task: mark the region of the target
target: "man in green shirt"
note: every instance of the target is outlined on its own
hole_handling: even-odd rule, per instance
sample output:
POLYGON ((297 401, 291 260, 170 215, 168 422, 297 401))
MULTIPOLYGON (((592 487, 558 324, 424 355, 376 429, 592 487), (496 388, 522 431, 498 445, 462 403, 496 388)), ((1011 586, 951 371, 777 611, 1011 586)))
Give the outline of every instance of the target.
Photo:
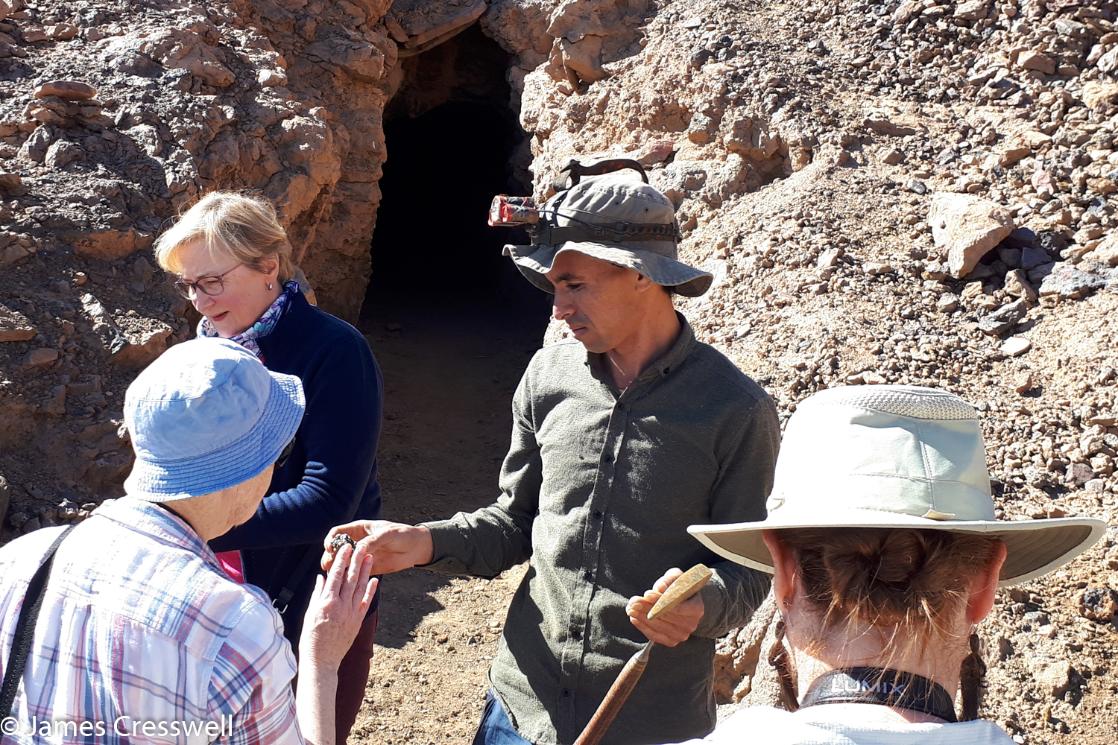
POLYGON ((673 294, 698 297, 710 287, 711 275, 677 261, 678 231, 671 202, 657 190, 622 173, 582 179, 544 204, 532 245, 505 248, 527 280, 554 295, 553 314, 576 338, 540 349, 530 363, 514 395, 511 447, 501 469, 499 499, 487 508, 416 526, 380 521, 354 523, 334 529, 368 545, 377 575, 421 565, 491 578, 528 558, 530 567, 511 604, 500 645, 490 671, 491 693, 475 745, 570 744, 584 728, 627 659, 649 638, 659 643, 640 682, 603 741, 623 745, 671 742, 708 734, 716 723, 712 688, 714 639, 745 621, 767 592, 767 578, 714 555, 687 535, 687 525, 763 519, 778 448, 779 428, 775 407, 763 390, 715 349, 696 340, 688 323, 673 307, 673 294), (679 573, 664 570, 708 563, 715 576, 698 595, 651 623, 646 617, 652 602, 679 573))

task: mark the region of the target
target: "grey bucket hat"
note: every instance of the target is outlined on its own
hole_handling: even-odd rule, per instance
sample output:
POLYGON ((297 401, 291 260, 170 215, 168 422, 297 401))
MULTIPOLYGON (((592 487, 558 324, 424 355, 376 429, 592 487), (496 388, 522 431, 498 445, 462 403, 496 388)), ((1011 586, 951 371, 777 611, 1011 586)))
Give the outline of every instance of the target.
MULTIPOLYGON (((679 261, 675 237, 667 237, 663 240, 607 240, 605 235, 601 241, 569 240, 551 244, 505 245, 504 254, 511 257, 519 270, 532 284, 551 294, 555 290, 545 275, 551 270, 558 253, 576 251, 595 258, 638 271, 657 284, 672 288, 682 296, 698 297, 708 290, 713 280, 713 275, 679 261)), ((674 208, 670 200, 660 191, 628 174, 611 173, 584 178, 570 188, 555 195, 541 209, 541 215, 559 229, 592 226, 614 227, 620 225, 675 225, 674 208)))

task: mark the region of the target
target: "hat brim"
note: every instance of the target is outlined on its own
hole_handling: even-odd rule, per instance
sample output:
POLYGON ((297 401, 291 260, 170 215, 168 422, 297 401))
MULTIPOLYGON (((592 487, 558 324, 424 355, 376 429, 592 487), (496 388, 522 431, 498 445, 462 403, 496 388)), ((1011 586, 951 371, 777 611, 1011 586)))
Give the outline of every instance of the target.
POLYGON ((269 371, 272 382, 264 412, 257 424, 239 439, 203 457, 155 462, 137 458, 124 486, 127 494, 147 501, 161 503, 181 500, 219 491, 237 485, 258 475, 277 460, 284 448, 294 437, 302 420, 305 408, 305 397, 299 377, 269 371))
POLYGON ((635 270, 646 276, 654 283, 674 289, 678 294, 688 297, 701 296, 709 289, 713 281, 713 275, 674 259, 649 251, 628 248, 612 244, 570 241, 557 245, 505 245, 504 254, 511 257, 521 274, 538 288, 549 293, 554 293, 554 288, 545 275, 550 272, 558 255, 567 251, 575 251, 604 261, 635 270))
POLYGON ((876 528, 919 529, 966 533, 981 533, 999 538, 1007 545, 1007 556, 999 577, 999 586, 1004 587, 1034 579, 1073 559, 1101 538, 1106 528, 1106 522, 1091 518, 1059 518, 1013 521, 955 521, 935 520, 890 512, 879 512, 868 510, 844 510, 840 513, 806 515, 779 510, 763 521, 718 525, 691 525, 687 531, 709 549, 729 560, 769 573, 773 572, 772 558, 762 539, 762 530, 838 528, 876 528))

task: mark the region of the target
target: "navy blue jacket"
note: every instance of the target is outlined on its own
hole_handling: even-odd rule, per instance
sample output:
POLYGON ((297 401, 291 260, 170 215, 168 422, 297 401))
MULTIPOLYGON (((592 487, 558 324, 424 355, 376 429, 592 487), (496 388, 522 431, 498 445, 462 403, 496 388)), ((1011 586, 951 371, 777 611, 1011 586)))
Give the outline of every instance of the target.
POLYGON ((302 379, 306 400, 305 416, 295 436, 294 448, 285 464, 275 470, 268 493, 253 518, 210 543, 215 551, 242 550, 246 581, 264 588, 274 600, 286 585, 294 593, 286 609, 280 608, 287 638, 296 646, 302 621, 313 588, 324 537, 332 526, 358 519, 377 519, 381 502, 377 473, 376 450, 382 422, 383 383, 379 368, 364 337, 349 324, 309 304, 298 292, 272 332, 259 340, 263 361, 268 370, 295 375, 302 379), (315 557, 309 567, 298 571, 308 551, 315 557))

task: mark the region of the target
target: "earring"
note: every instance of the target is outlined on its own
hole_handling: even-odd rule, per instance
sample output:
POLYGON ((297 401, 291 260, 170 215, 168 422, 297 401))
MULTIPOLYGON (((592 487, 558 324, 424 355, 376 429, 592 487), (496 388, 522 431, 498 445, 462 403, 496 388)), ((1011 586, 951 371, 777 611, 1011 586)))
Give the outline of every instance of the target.
POLYGON ((767 660, 777 673, 780 682, 782 695, 785 707, 788 711, 796 711, 799 707, 795 676, 792 670, 790 655, 783 642, 785 635, 785 626, 783 618, 777 620, 774 635, 774 642, 768 653, 767 660))
POLYGON ((970 652, 962 662, 960 672, 960 680, 962 711, 961 721, 977 720, 981 688, 987 668, 980 654, 980 640, 977 633, 972 632, 969 639, 970 652))
POLYGON ((267 290, 271 291, 272 290, 274 286, 272 282, 268 282, 266 285, 267 290))

